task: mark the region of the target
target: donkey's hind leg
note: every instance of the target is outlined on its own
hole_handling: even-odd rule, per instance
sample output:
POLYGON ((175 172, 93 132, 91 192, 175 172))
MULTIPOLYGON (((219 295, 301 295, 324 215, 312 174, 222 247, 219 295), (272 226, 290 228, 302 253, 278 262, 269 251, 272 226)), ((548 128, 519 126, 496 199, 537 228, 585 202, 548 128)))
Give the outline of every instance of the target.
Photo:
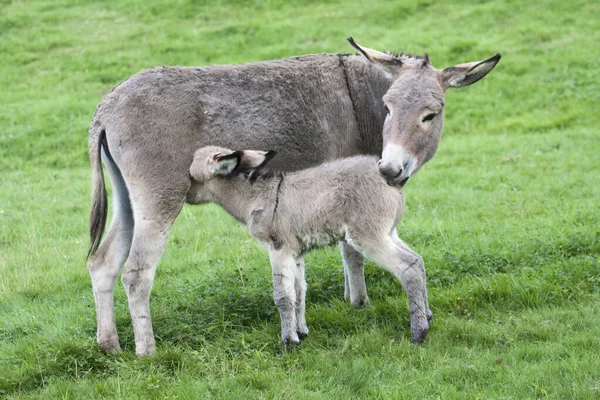
POLYGON ((296 274, 295 269, 297 268, 296 261, 289 250, 285 249, 281 250, 270 250, 269 254, 272 268, 273 286, 273 294, 274 302, 279 311, 281 322, 281 330, 282 352, 284 352, 291 346, 299 344, 298 329, 296 313, 296 303, 297 299, 296 288, 296 274))
POLYGON ((113 217, 107 234, 97 251, 91 256, 88 266, 92 281, 97 321, 97 340, 101 349, 110 352, 118 352, 120 348, 116 326, 114 307, 114 285, 122 267, 129 253, 132 239, 134 222, 126 186, 120 173, 108 159, 106 163, 113 185, 113 217))
POLYGON ((385 235, 384 239, 372 240, 377 238, 371 237, 369 241, 361 244, 360 248, 364 255, 370 258, 383 268, 391 272, 402 284, 407 294, 410 313, 412 340, 413 343, 418 344, 422 343, 425 339, 427 335, 429 326, 427 318, 427 299, 425 283, 422 271, 424 271, 423 262, 422 258, 416 253, 407 250, 403 247, 397 247, 391 236, 385 235))
POLYGON ((137 355, 145 355, 152 354, 155 349, 155 343, 150 313, 149 299, 156 269, 165 247, 172 224, 183 206, 184 194, 179 201, 169 195, 173 192, 147 194, 137 188, 132 188, 132 204, 135 222, 133 237, 130 253, 122 274, 122 282, 126 290, 133 327, 137 355))
POLYGON ((309 330, 305 319, 306 305, 305 301, 306 297, 307 284, 306 283, 305 272, 304 257, 296 258, 295 280, 296 302, 296 307, 295 309, 297 326, 296 330, 300 341, 307 337, 309 330))
POLYGON ((343 258, 345 285, 344 296, 345 299, 350 301, 353 306, 362 306, 369 303, 364 275, 364 258, 361 253, 357 251, 345 242, 339 242, 339 247, 343 258))
POLYGON ((121 217, 115 214, 112 220, 108 234, 97 251, 91 258, 88 266, 91 276, 96 309, 97 325, 97 340, 101 349, 108 352, 119 352, 120 348, 116 326, 114 307, 114 285, 123 264, 128 255, 131 243, 133 228, 133 218, 121 217))

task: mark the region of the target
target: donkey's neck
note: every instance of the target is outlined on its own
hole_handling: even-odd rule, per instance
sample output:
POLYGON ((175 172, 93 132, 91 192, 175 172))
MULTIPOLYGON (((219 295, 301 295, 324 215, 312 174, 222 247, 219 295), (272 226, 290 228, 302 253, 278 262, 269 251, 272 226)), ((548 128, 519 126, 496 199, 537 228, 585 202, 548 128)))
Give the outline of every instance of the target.
POLYGON ((266 178, 262 178, 252 181, 244 177, 224 178, 213 179, 210 183, 210 196, 209 200, 218 204, 240 222, 247 224, 250 220, 252 212, 255 208, 260 207, 266 202, 269 196, 276 196, 275 192, 281 179, 282 175, 276 175, 266 178))
POLYGON ((382 71, 361 56, 342 56, 340 61, 346 75, 349 94, 353 105, 359 132, 359 151, 364 154, 381 154, 383 146, 382 131, 386 114, 382 98, 393 83, 393 78, 382 71))

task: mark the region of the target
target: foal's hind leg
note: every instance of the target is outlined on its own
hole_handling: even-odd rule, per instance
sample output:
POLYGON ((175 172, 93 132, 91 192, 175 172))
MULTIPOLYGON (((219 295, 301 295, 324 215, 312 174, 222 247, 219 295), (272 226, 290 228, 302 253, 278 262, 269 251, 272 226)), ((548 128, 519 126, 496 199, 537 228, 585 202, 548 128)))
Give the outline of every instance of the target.
POLYGON ((155 343, 150 314, 149 300, 156 269, 167 241, 172 224, 183 206, 183 195, 180 201, 168 196, 162 196, 156 193, 147 194, 132 188, 132 203, 135 221, 133 239, 129 256, 122 273, 122 282, 126 290, 133 327, 137 355, 143 355, 152 354, 155 349, 155 343))
POLYGON ((110 352, 118 352, 120 348, 116 327, 114 307, 114 285, 123 264, 129 253, 132 239, 134 222, 126 187, 121 175, 111 162, 107 161, 106 165, 113 183, 113 217, 107 234, 97 251, 91 256, 88 266, 92 281, 97 321, 97 340, 101 349, 110 352))

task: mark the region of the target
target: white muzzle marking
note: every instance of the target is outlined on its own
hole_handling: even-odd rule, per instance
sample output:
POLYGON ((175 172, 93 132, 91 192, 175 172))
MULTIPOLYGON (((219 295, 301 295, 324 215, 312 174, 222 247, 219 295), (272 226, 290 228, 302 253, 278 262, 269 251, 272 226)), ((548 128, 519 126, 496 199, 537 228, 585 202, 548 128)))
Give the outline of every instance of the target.
POLYGON ((407 150, 402 146, 395 144, 388 144, 383 151, 381 160, 379 162, 379 169, 387 178, 397 182, 401 181, 412 176, 418 165, 418 160, 407 150))

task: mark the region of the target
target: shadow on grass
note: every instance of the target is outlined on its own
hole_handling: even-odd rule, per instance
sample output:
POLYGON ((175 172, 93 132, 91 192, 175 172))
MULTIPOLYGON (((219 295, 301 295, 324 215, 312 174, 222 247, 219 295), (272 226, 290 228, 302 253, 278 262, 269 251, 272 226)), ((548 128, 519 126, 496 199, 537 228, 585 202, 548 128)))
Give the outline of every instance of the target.
MULTIPOLYGON (((577 300, 590 293, 597 291, 600 283, 599 268, 600 241, 597 234, 574 235, 549 243, 529 242, 501 252, 496 248, 463 248, 461 252, 446 248, 434 253, 427 269, 430 299, 434 312, 452 313, 465 317, 489 308, 515 310, 562 303, 566 300, 577 300)), ((249 332, 266 323, 273 332, 273 341, 278 336, 279 316, 273 303, 271 278, 266 267, 249 267, 242 273, 238 270, 221 270, 212 278, 198 282, 174 282, 164 286, 160 292, 152 294, 153 326, 159 343, 183 344, 192 348, 200 347, 205 341, 237 334, 241 331, 249 332)), ((307 306, 309 313, 316 312, 323 321, 312 323, 336 334, 349 334, 362 326, 388 322, 404 329, 409 318, 405 294, 399 282, 373 263, 366 263, 365 272, 368 290, 374 307, 356 310, 343 301, 343 274, 340 260, 323 257, 308 261, 307 268, 308 283, 307 306)), ((121 315, 118 323, 124 347, 133 348, 133 337, 129 315, 121 315)))

